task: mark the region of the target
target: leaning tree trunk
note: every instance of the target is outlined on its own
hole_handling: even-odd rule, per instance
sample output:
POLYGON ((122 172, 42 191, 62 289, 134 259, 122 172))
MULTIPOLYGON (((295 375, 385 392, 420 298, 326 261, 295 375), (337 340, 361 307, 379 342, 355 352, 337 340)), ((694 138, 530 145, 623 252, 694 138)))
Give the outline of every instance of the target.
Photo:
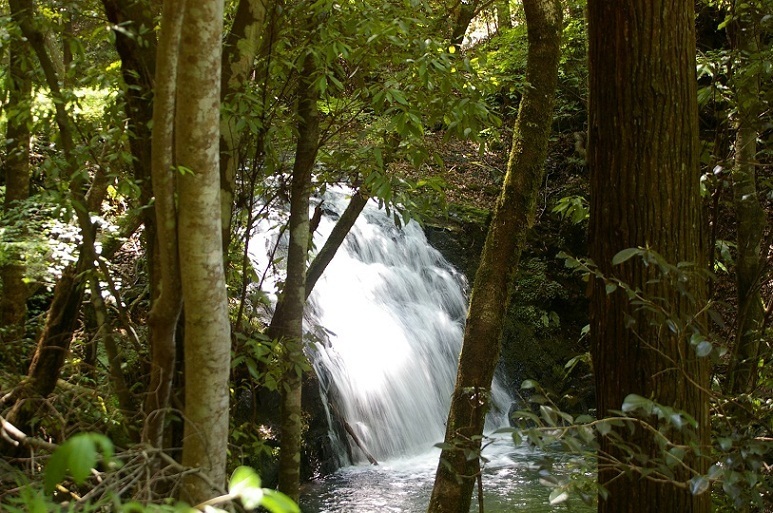
POLYGON ((461 50, 467 30, 472 20, 476 16, 479 5, 479 0, 470 0, 469 2, 461 1, 457 4, 455 15, 451 29, 451 42, 457 49, 461 50))
POLYGON ((456 382, 446 429, 445 442, 446 447, 442 450, 428 511, 432 513, 469 513, 472 491, 480 470, 479 457, 469 458, 467 454, 479 452, 486 413, 490 405, 490 391, 495 369, 499 358, 501 333, 513 279, 529 229, 534 223, 536 200, 542 179, 552 118, 562 31, 562 13, 560 0, 524 0, 528 34, 528 49, 526 82, 531 85, 524 94, 515 125, 513 143, 503 188, 495 208, 473 287, 456 382))
POLYGON ((270 338, 283 341, 283 381, 281 389, 281 408, 280 419, 281 439, 279 469, 279 489, 294 500, 298 501, 300 490, 300 465, 302 429, 302 408, 301 401, 302 379, 302 364, 305 360, 302 338, 303 314, 306 296, 306 262, 309 246, 309 207, 312 172, 319 145, 319 119, 317 107, 318 91, 313 85, 316 68, 313 55, 309 53, 305 58, 298 85, 298 138, 291 185, 289 232, 289 244, 287 258, 287 277, 268 331, 270 338))
POLYGON ((183 465, 200 468, 208 478, 208 482, 191 473, 183 479, 182 498, 195 503, 210 499, 225 483, 229 416, 230 330, 221 238, 219 155, 219 123, 221 56, 223 21, 223 0, 200 0, 186 4, 179 49, 175 130, 175 149, 177 170, 179 215, 178 226, 179 256, 185 320, 184 352, 185 356, 185 422, 182 461, 183 465))
POLYGON ((736 277, 738 305, 736 334, 732 362, 728 378, 730 393, 735 394, 751 391, 757 384, 760 347, 765 311, 761 293, 764 269, 761 247, 763 241, 766 217, 760 201, 756 185, 757 140, 759 129, 758 117, 760 112, 760 85, 756 67, 751 66, 750 59, 759 58, 758 32, 754 23, 748 19, 749 13, 737 13, 740 18, 729 24, 728 29, 733 50, 737 53, 733 74, 737 109, 736 132, 734 147, 735 159, 732 175, 734 202, 737 220, 737 240, 736 277))
POLYGON ((58 129, 68 177, 71 203, 78 222, 82 239, 79 258, 76 266, 68 265, 54 291, 54 297, 46 319, 46 323, 38 339, 35 355, 29 369, 27 378, 16 389, 9 399, 15 403, 6 419, 22 430, 26 430, 34 412, 31 405, 27 400, 47 396, 52 392, 70 345, 83 299, 84 291, 83 273, 93 267, 96 228, 89 215, 89 204, 85 192, 85 180, 77 165, 74 154, 73 121, 66 107, 67 100, 61 89, 61 76, 48 50, 45 36, 39 24, 34 3, 30 0, 10 0, 9 5, 31 50, 36 56, 53 99, 55 120, 58 129))
MULTIPOLYGON (((591 347, 599 418, 615 414, 629 394, 636 394, 691 414, 698 422, 694 442, 709 453, 708 358, 698 358, 689 342, 692 329, 704 330, 699 313, 706 301, 705 257, 699 189, 699 157, 695 63, 694 1, 690 0, 588 0, 590 96, 588 161, 591 173, 590 254, 602 275, 621 280, 658 305, 652 308, 632 303, 622 288, 606 287, 610 283, 594 277, 589 285, 591 347), (635 247, 650 248, 672 264, 688 262, 696 266, 691 280, 677 283, 658 272, 658 265, 647 265, 642 259, 632 258, 619 265, 612 265, 613 257, 623 250, 635 247), (663 308, 666 314, 657 315, 656 309, 663 308)), ((704 512, 710 509, 710 493, 691 495, 688 479, 707 470, 706 461, 692 453, 685 456, 684 465, 675 467, 673 480, 657 481, 637 473, 637 467, 625 467, 629 456, 610 435, 600 437, 599 482, 609 493, 607 500, 599 499, 599 512, 704 512)), ((657 442, 640 427, 633 435, 626 429, 618 436, 637 447, 643 458, 663 457, 657 442)), ((674 443, 687 443, 686 429, 673 434, 674 443)))
MULTIPOLYGON (((30 183, 30 151, 31 135, 29 125, 31 118, 32 84, 28 69, 32 69, 32 56, 26 43, 19 37, 13 37, 9 43, 8 92, 8 102, 5 140, 6 154, 4 172, 6 189, 3 210, 5 219, 8 220, 13 209, 22 207, 21 203, 28 198, 30 183)), ((24 280, 26 272, 20 250, 9 245, 12 250, 3 255, 0 265, 0 281, 2 285, 2 295, 0 299, 0 339, 4 346, 3 351, 18 347, 18 340, 24 337, 27 310, 26 306, 29 290, 24 280)), ((16 241, 23 241, 25 233, 23 223, 17 222, 16 241)), ((21 13, 14 11, 12 17, 15 22, 21 13)))

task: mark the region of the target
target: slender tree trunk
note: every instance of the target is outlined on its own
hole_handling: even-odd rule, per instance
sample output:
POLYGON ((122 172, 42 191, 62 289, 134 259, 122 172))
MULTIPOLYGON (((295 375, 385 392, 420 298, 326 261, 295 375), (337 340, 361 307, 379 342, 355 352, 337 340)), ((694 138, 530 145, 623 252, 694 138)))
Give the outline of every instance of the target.
MULTIPOLYGON (((179 48, 175 137, 179 209, 178 230, 179 252, 185 323, 184 349, 185 355, 185 420, 182 465, 201 468, 213 486, 224 487, 225 480, 229 415, 230 329, 223 262, 220 207, 219 144, 220 136, 219 123, 223 4, 222 0, 201 0, 186 3, 179 48)), ((193 473, 184 478, 182 496, 193 504, 208 499, 218 492, 193 473)))
POLYGON ((305 297, 308 297, 327 266, 330 263, 353 226, 367 203, 368 199, 368 195, 363 189, 359 189, 352 197, 346 208, 339 218, 325 242, 315 256, 308 269, 306 276, 305 297))
MULTIPOLYGON (((125 111, 132 136, 129 140, 134 178, 140 189, 140 206, 145 207, 150 205, 153 195, 151 176, 151 131, 153 112, 153 100, 156 48, 154 13, 152 0, 101 0, 108 20, 121 30, 114 31, 116 49, 121 59, 122 78, 125 84, 125 111)), ((147 260, 151 297, 155 298, 158 293, 158 285, 156 275, 158 260, 155 254, 156 238, 155 210, 151 208, 142 208, 141 212, 144 228, 145 255, 147 260)))
MULTIPOLYGON (((239 0, 233 25, 226 38, 224 46, 221 86, 221 98, 224 104, 235 101, 237 94, 243 90, 251 72, 254 68, 254 60, 261 46, 261 41, 265 27, 268 0, 239 0)), ((243 138, 243 130, 237 127, 238 116, 225 108, 221 117, 221 153, 220 160, 221 176, 222 234, 225 252, 227 252, 230 240, 231 220, 234 203, 234 193, 237 171, 242 159, 240 146, 243 138)))
POLYGON ((452 27, 451 42, 457 49, 461 49, 468 28, 472 20, 477 13, 479 2, 478 0, 473 0, 467 1, 461 0, 458 4, 455 13, 454 21, 452 27))
POLYGON ((157 239, 156 245, 158 294, 154 299, 149 317, 150 339, 152 361, 149 387, 144 406, 146 416, 142 436, 143 442, 162 449, 166 414, 169 404, 176 361, 176 335, 182 304, 177 224, 177 209, 175 200, 176 186, 173 151, 178 54, 184 13, 185 0, 165 0, 163 7, 156 61, 158 71, 153 108, 153 123, 151 165, 151 173, 155 198, 154 203, 157 239))
POLYGON ((542 179, 552 118, 562 31, 562 13, 560 0, 524 0, 528 34, 527 83, 531 85, 524 94, 514 129, 514 138, 503 189, 496 204, 473 287, 456 382, 446 429, 445 441, 446 447, 442 450, 428 511, 432 513, 469 513, 473 489, 480 471, 479 457, 468 458, 469 450, 475 453, 480 450, 485 417, 490 405, 490 389, 500 350, 500 338, 514 274, 517 269, 528 231, 534 222, 536 200, 542 179))
POLYGON ((298 84, 298 139, 291 183, 290 216, 288 229, 290 238, 287 259, 287 277, 268 331, 270 338, 282 340, 284 365, 283 382, 280 389, 281 399, 281 438, 279 470, 279 489, 295 501, 299 499, 302 431, 302 408, 301 401, 302 379, 302 364, 305 360, 302 336, 303 314, 306 296, 306 262, 309 246, 309 205, 312 173, 319 145, 319 119, 317 107, 318 92, 313 86, 316 69, 313 56, 310 52, 305 58, 298 84))
MULTIPOLYGON (((28 70, 32 69, 32 56, 26 43, 19 37, 12 37, 9 47, 8 90, 8 101, 6 133, 6 155, 4 171, 6 189, 3 210, 6 216, 29 197, 30 183, 30 163, 29 159, 31 138, 30 134, 32 89, 28 70)), ((24 337, 27 310, 26 306, 29 290, 24 280, 26 269, 19 250, 12 249, 3 257, 8 259, 0 268, 0 281, 2 285, 2 297, 0 297, 0 339, 6 344, 5 348, 17 347, 15 342, 24 337)), ((18 18, 22 14, 14 10, 11 14, 13 20, 18 24, 18 18)), ((23 241, 24 235, 23 227, 19 227, 18 241, 23 241)))
MULTIPOLYGON (((691 328, 703 329, 698 314, 706 299, 705 258, 699 190, 699 157, 695 63, 694 2, 690 0, 588 0, 590 99, 588 162, 591 173, 590 253, 602 275, 617 278, 654 299, 669 312, 677 333, 665 327, 665 320, 649 309, 632 304, 622 289, 607 292, 605 281, 593 278, 590 284, 591 343, 599 418, 621 409, 625 396, 636 394, 687 412, 698 421, 696 443, 708 453, 710 430, 708 412, 708 358, 698 358, 689 343, 691 328), (697 267, 694 279, 678 286, 636 257, 613 267, 612 258, 622 250, 634 247, 650 247, 670 263, 691 262, 697 267)), ((599 479, 610 495, 599 501, 599 512, 709 512, 711 494, 691 495, 687 480, 707 470, 706 460, 688 454, 683 462, 693 468, 675 467, 674 483, 660 483, 633 472, 621 476, 612 458, 620 465, 628 458, 609 435, 600 438, 599 479)), ((637 444, 644 455, 651 457, 661 454, 655 440, 642 430, 620 433, 624 440, 637 444)))
POLYGON ((496 2, 496 6, 497 26, 499 31, 500 31, 512 28, 512 15, 510 5, 510 0, 500 0, 496 2))
POLYGON ((729 25, 730 38, 733 49, 737 54, 734 62, 738 63, 733 73, 737 109, 734 168, 732 172, 734 200, 737 219, 737 243, 736 278, 738 302, 736 335, 732 363, 729 374, 730 392, 736 394, 753 390, 757 382, 761 339, 765 313, 761 293, 764 269, 761 249, 764 233, 766 217, 760 202, 756 185, 757 141, 759 128, 760 98, 759 76, 749 64, 750 58, 759 58, 759 49, 757 27, 748 17, 748 13, 739 14, 739 18, 729 25))

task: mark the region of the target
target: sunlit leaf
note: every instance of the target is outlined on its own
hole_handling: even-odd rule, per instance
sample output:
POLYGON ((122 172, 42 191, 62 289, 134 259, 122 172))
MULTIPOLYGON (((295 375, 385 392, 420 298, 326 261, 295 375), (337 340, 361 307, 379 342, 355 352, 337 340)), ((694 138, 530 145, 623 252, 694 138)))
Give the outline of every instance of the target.
POLYGON ((551 506, 560 504, 564 502, 569 499, 569 494, 565 491, 559 488, 555 488, 557 489, 552 490, 549 497, 549 503, 551 506))
POLYGON ((693 495, 699 495, 709 490, 710 486, 710 481, 703 476, 694 476, 690 481, 690 490, 693 495))
POLYGON ((629 394, 624 400, 622 407, 622 412, 630 412, 635 411, 641 409, 648 413, 651 413, 654 403, 649 399, 643 397, 636 394, 629 394))
POLYGON ((263 507, 272 513, 300 513, 300 509, 296 503, 286 495, 275 490, 265 489, 264 492, 264 496, 261 505, 263 507))
POLYGON ((256 508, 261 504, 264 494, 261 485, 262 485, 260 477, 252 468, 245 466, 239 466, 233 473, 229 485, 229 491, 231 495, 239 497, 246 509, 252 509, 256 508))

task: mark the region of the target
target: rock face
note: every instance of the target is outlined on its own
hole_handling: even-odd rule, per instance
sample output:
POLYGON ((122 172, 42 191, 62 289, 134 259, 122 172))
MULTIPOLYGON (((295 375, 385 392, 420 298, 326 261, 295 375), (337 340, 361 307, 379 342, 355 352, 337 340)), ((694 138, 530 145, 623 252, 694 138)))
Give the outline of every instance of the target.
POLYGON ((428 242, 436 249, 453 265, 467 277, 469 283, 471 284, 477 269, 487 232, 490 215, 489 210, 456 207, 449 210, 448 218, 437 218, 426 223, 425 232, 428 242))

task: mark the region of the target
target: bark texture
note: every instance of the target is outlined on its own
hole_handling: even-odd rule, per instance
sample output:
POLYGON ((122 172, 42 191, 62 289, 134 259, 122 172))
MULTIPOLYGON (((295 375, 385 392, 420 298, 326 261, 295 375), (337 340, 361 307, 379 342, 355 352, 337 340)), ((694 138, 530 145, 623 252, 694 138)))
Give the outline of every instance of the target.
POLYGON ((300 492, 300 468, 302 433, 302 365, 305 360, 302 337, 303 314, 306 297, 306 262, 309 246, 309 206, 312 173, 319 145, 319 116, 317 107, 318 91, 312 86, 316 70, 313 55, 309 53, 305 58, 298 84, 298 139, 291 183, 290 199, 289 240, 287 259, 287 277, 268 331, 269 337, 283 341, 283 382, 280 390, 281 398, 281 417, 280 421, 281 437, 279 469, 279 490, 297 502, 300 492))
POLYGON ((759 57, 759 31, 756 23, 746 14, 729 25, 729 39, 736 54, 733 80, 737 107, 736 130, 734 145, 733 196, 737 219, 737 240, 736 277, 738 305, 736 334, 732 363, 729 374, 730 391, 733 395, 754 390, 757 383, 761 341, 765 312, 761 291, 761 287, 764 277, 764 261, 761 250, 766 222, 766 216, 760 201, 756 184, 757 142, 759 131, 759 115, 761 111, 759 76, 754 72, 750 60, 759 57))
POLYGON ((353 194, 348 205, 339 218, 325 242, 315 256, 308 269, 306 276, 305 297, 308 298, 317 282, 324 272, 328 264, 330 263, 358 218, 368 201, 368 196, 364 189, 360 188, 357 192, 353 194))
POLYGON ((486 412, 489 408, 491 384, 499 357, 501 333, 511 287, 528 231, 534 222, 536 200, 542 179, 552 118, 562 31, 562 12, 559 0, 524 0, 528 33, 527 81, 531 86, 524 93, 515 125, 513 143, 502 192, 496 204, 473 287, 456 382, 445 437, 446 448, 442 450, 428 511, 432 513, 469 513, 472 491, 480 471, 480 463, 478 457, 468 458, 466 453, 480 450, 486 412))
MULTIPOLYGON (((669 263, 692 262, 699 271, 705 268, 699 188, 699 157, 695 65, 694 1, 690 0, 589 0, 588 5, 590 96, 588 161, 591 173, 590 240, 591 256, 604 276, 616 277, 658 302, 669 313, 678 333, 667 328, 663 317, 631 303, 621 288, 607 294, 603 280, 593 279, 589 285, 591 305, 591 347, 595 374, 599 417, 609 415, 610 410, 620 410, 627 394, 637 394, 690 413, 699 423, 695 442, 708 451, 708 358, 698 359, 689 342, 691 328, 701 329, 697 312, 705 304, 706 284, 702 274, 681 285, 685 293, 657 270, 657 265, 646 266, 638 257, 613 267, 611 258, 623 249, 635 247, 653 248, 669 263)), ((599 512, 701 512, 710 510, 710 493, 692 496, 686 482, 695 474, 682 467, 676 468, 674 483, 657 483, 634 472, 620 477, 617 466, 629 461, 609 436, 600 438, 599 482, 610 492, 607 500, 600 500, 599 512)), ((640 428, 634 434, 620 433, 629 442, 637 444, 644 455, 659 455, 655 440, 640 428)), ((687 456, 684 461, 699 474, 707 469, 706 462, 687 456)), ((679 432, 675 441, 686 442, 679 432)))
MULTIPOLYGON (((264 32, 268 0, 240 0, 236 12, 234 22, 225 40, 221 81, 221 97, 224 104, 237 100, 238 93, 242 92, 251 72, 254 68, 254 62, 261 46, 261 40, 264 32)), ((222 233, 224 248, 227 252, 230 237, 231 219, 234 202, 234 191, 237 171, 242 161, 241 146, 244 130, 237 127, 238 115, 232 110, 224 109, 221 118, 221 146, 220 167, 221 177, 222 233)))
POLYGON ((213 487, 223 487, 225 483, 229 413, 230 330, 224 274, 220 216, 219 129, 220 86, 223 10, 222 0, 205 0, 186 3, 179 49, 175 135, 176 163, 179 167, 178 182, 179 215, 178 220, 179 252, 185 323, 184 349, 185 355, 185 420, 182 465, 200 468, 209 479, 211 485, 192 473, 183 480, 182 498, 192 503, 203 502, 219 492, 213 487))
POLYGON ((158 291, 154 297, 149 319, 151 354, 151 372, 148 393, 144 404, 145 420, 142 435, 143 442, 162 449, 166 414, 171 393, 176 360, 176 332, 182 306, 177 225, 177 209, 175 201, 176 186, 173 150, 178 53, 184 10, 185 0, 166 0, 163 5, 161 26, 156 59, 156 65, 158 70, 153 107, 153 124, 151 162, 151 175, 153 184, 156 231, 158 237, 155 254, 158 262, 156 276, 158 291))

